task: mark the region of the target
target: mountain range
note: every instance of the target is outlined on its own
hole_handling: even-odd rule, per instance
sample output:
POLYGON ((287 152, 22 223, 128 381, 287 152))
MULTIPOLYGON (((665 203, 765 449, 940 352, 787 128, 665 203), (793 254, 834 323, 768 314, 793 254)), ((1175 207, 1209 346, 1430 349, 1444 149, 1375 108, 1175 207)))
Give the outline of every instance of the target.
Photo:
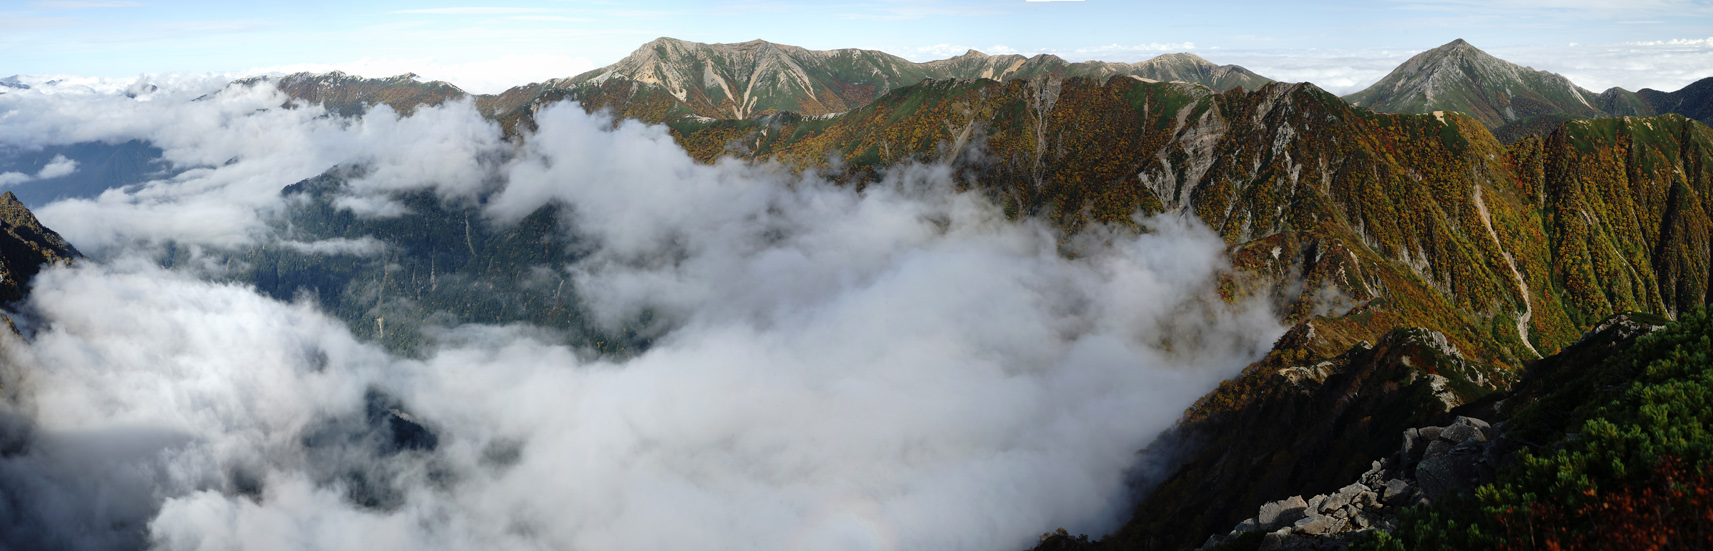
MULTIPOLYGON (((519 122, 527 123, 532 107, 569 98, 623 117, 658 123, 737 119, 787 112, 808 116, 833 116, 865 105, 893 90, 927 80, 968 79, 1009 80, 1013 79, 1129 76, 1145 81, 1194 83, 1221 93, 1239 87, 1251 90, 1274 81, 1237 65, 1218 65, 1190 53, 1166 54, 1138 63, 1068 62, 1054 55, 988 55, 974 50, 944 60, 916 63, 880 51, 853 49, 818 51, 758 40, 733 44, 704 44, 662 37, 648 43, 617 63, 578 75, 515 87, 498 94, 473 97, 483 113, 502 122, 510 132, 519 122)), ((1713 76, 1674 92, 1645 89, 1634 92, 1615 87, 1599 93, 1579 87, 1564 76, 1506 62, 1460 39, 1414 56, 1367 89, 1342 97, 1348 103, 1380 112, 1417 114, 1456 110, 1476 119, 1509 144, 1526 135, 1542 136, 1566 120, 1612 116, 1649 116, 1671 112, 1713 124, 1713 76)), ((293 97, 349 113, 363 105, 386 104, 402 110, 468 95, 447 82, 419 82, 413 74, 371 80, 336 72, 324 74, 300 73, 276 78, 281 89, 293 97)), ((253 83, 270 76, 238 82, 253 83)))
POLYGON ((1649 89, 1633 92, 1616 87, 1597 93, 1578 87, 1564 76, 1503 61, 1459 39, 1440 47, 1417 54, 1370 87, 1343 98, 1351 104, 1379 111, 1402 113, 1429 113, 1435 111, 1460 111, 1477 119, 1509 143, 1526 134, 1541 135, 1567 119, 1610 116, 1649 116, 1675 112, 1713 125, 1712 76, 1672 93, 1649 89))
MULTIPOLYGON (((474 98, 481 111, 511 126, 527 118, 532 107, 565 98, 616 111, 625 116, 653 122, 714 119, 740 119, 783 112, 817 116, 840 113, 860 107, 893 90, 925 80, 1094 77, 1129 76, 1145 81, 1193 82, 1221 91, 1239 87, 1255 88, 1273 81, 1239 66, 1214 64, 1190 53, 1168 54, 1137 63, 1068 62, 1054 55, 989 55, 973 50, 945 60, 917 63, 879 51, 851 49, 819 51, 758 40, 733 44, 704 44, 662 37, 648 43, 615 64, 578 75, 515 87, 495 95, 479 95, 474 98)), ((271 79, 288 95, 345 113, 362 105, 386 104, 403 111, 467 94, 445 81, 418 82, 414 74, 368 80, 338 72, 321 74, 307 73, 240 80, 244 85, 271 79)))
MULTIPOLYGON (((1219 282, 1228 299, 1263 296, 1292 328, 1264 359, 1201 400, 1163 440, 1174 450, 1157 474, 1135 483, 1149 490, 1124 528, 1095 543, 1049 534, 1040 548, 1193 548, 1285 495, 1334 492, 1398 446, 1398 435, 1414 427, 1444 425, 1476 410, 1496 422, 1513 413, 1492 409, 1543 358, 1557 357, 1614 314, 1645 311, 1674 319, 1707 304, 1713 277, 1713 215, 1704 199, 1713 191, 1713 128, 1679 114, 1602 118, 1601 99, 1558 76, 1509 65, 1459 41, 1417 57, 1367 91, 1343 99, 1309 84, 1272 83, 1219 89, 1202 82, 1160 82, 1128 74, 1077 76, 1048 72, 1003 79, 935 78, 889 91, 835 116, 801 114, 749 96, 750 117, 679 116, 686 104, 714 105, 706 91, 630 80, 633 73, 683 86, 685 71, 667 72, 660 50, 580 77, 583 88, 555 83, 586 108, 668 125, 679 143, 696 159, 771 160, 861 186, 901 162, 944 162, 1016 217, 1041 217, 1073 234, 1093 224, 1131 224, 1138 214, 1172 212, 1197 217, 1223 237, 1237 270, 1219 282), (1561 116, 1542 130, 1501 140, 1495 129, 1561 116)), ((1678 93, 1636 93, 1680 112, 1695 109, 1696 85, 1678 93)), ((382 316, 381 311, 353 312, 354 327, 382 316)), ((505 111, 478 97, 486 112, 505 121, 505 111)), ((333 232, 316 238, 360 237, 333 232)))
MULTIPOLYGON (((1192 549, 1207 542, 1228 549, 1347 543, 1377 527, 1421 536, 1462 503, 1452 490, 1504 479, 1484 468, 1518 464, 1518 450, 1579 450, 1571 434, 1615 390, 1667 371, 1608 366, 1605 357, 1659 348, 1642 335, 1699 315, 1713 294, 1713 129, 1705 124, 1712 78, 1673 92, 1588 92, 1563 77, 1501 61, 1460 40, 1416 56, 1368 89, 1342 98, 1307 83, 1284 83, 1180 53, 1134 64, 1069 63, 1052 56, 990 56, 976 52, 924 64, 864 50, 815 51, 763 42, 700 44, 662 38, 610 67, 473 99, 477 107, 522 141, 544 102, 574 98, 586 109, 668 126, 674 139, 698 162, 734 159, 816 171, 844 184, 862 187, 899 163, 943 163, 1013 217, 1046 219, 1069 238, 1094 226, 1136 226, 1138 216, 1165 213, 1197 218, 1222 238, 1234 268, 1216 283, 1225 300, 1264 299, 1289 330, 1265 357, 1203 398, 1160 440, 1157 464, 1137 469, 1135 512, 1117 532, 1095 540, 1048 532, 1038 549, 1192 549), (1367 497, 1367 509, 1330 508, 1321 527, 1279 524, 1282 506, 1308 524, 1318 517, 1288 498, 1319 494, 1316 511, 1356 480, 1369 489, 1399 480, 1400 493, 1367 497), (1480 436, 1438 440, 1421 434, 1488 425, 1480 436), (1375 513, 1407 502, 1423 515, 1375 513)), ((559 288, 528 284, 521 267, 570 259, 555 205, 542 208, 511 229, 471 228, 477 204, 446 204, 427 192, 398 198, 412 214, 384 220, 363 219, 335 206, 336 191, 362 175, 362 167, 337 167, 281 191, 297 199, 279 223, 303 241, 379 239, 392 256, 335 258, 276 245, 235 252, 232 278, 283 299, 312 287, 322 308, 346 321, 358 335, 406 352, 421 338, 410 323, 444 312, 482 323, 527 322, 588 332, 559 288)), ((468 95, 449 84, 412 78, 364 79, 336 73, 245 80, 237 86, 272 82, 289 96, 349 116, 383 103, 403 113, 468 95)), ((650 345, 647 326, 592 336, 615 355, 650 345)))

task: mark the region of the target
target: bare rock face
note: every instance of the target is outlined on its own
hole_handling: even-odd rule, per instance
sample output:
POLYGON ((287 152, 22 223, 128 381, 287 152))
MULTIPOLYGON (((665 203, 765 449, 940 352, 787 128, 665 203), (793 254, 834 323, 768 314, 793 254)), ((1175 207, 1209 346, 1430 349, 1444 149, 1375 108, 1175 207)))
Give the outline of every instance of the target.
POLYGON ((1390 477, 1398 472, 1392 458, 1373 462, 1369 470, 1358 481, 1327 495, 1319 495, 1306 499, 1301 496, 1295 496, 1263 505, 1256 517, 1244 521, 1227 535, 1210 537, 1203 547, 1210 547, 1226 543, 1246 532, 1264 530, 1261 549, 1305 549, 1342 548, 1357 534, 1375 529, 1390 529, 1396 522, 1387 509, 1389 495, 1393 503, 1404 502, 1397 496, 1418 494, 1413 483, 1407 480, 1390 477))
POLYGON ((1263 531, 1260 549, 1301 550, 1345 549, 1360 533, 1396 528, 1396 509, 1427 503, 1436 498, 1473 488, 1478 484, 1492 480, 1495 467, 1502 458, 1494 444, 1499 432, 1485 421, 1460 415, 1448 426, 1411 428, 1404 431, 1402 445, 1396 455, 1376 461, 1357 481, 1329 494, 1310 497, 1294 496, 1262 505, 1256 517, 1240 522, 1229 534, 1211 536, 1202 548, 1217 546, 1252 531, 1263 531))

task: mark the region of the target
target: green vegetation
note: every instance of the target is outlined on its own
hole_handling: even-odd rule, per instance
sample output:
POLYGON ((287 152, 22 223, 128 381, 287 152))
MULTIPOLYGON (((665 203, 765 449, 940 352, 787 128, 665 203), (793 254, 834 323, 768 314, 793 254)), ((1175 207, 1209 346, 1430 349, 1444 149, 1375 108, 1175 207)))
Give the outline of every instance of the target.
POLYGON ((1472 497, 1443 500, 1407 513, 1395 534, 1377 534, 1357 549, 1641 549, 1700 548, 1713 544, 1713 433, 1707 428, 1713 420, 1713 315, 1699 307, 1665 328, 1646 336, 1621 353, 1597 364, 1560 366, 1553 391, 1515 416, 1511 432, 1524 439, 1557 435, 1544 446, 1520 453, 1520 464, 1501 471, 1496 482, 1479 488, 1472 497))
MULTIPOLYGON (((1567 347, 1592 325, 1621 310, 1673 317, 1707 302, 1713 230, 1713 129, 1682 117, 1574 120, 1503 143, 1477 118, 1456 113, 1397 115, 1356 108, 1311 85, 1272 84, 1253 90, 1215 91, 1201 85, 1147 82, 1121 77, 927 82, 892 89, 861 108, 830 118, 781 113, 741 120, 707 120, 686 116, 685 103, 658 88, 615 79, 584 89, 552 88, 528 101, 573 97, 622 117, 669 123, 675 139, 702 163, 729 157, 815 170, 852 186, 870 185, 900 162, 950 162, 962 187, 983 192, 1014 217, 1040 217, 1072 235, 1094 224, 1132 224, 1135 216, 1169 212, 1195 215, 1225 239, 1234 269, 1217 281, 1225 299, 1263 298, 1294 328, 1268 356, 1188 410, 1177 437, 1194 445, 1113 541, 1196 546, 1210 531, 1227 529, 1265 500, 1345 483, 1406 427, 1435 423, 1447 393, 1467 404, 1515 380, 1524 364, 1567 347), (1324 365, 1343 370, 1307 385, 1301 377, 1324 365), (1426 389, 1429 376, 1446 377, 1441 392, 1426 389), (1384 363, 1408 358, 1409 369, 1384 363)), ((551 268, 567 261, 541 244, 556 216, 538 212, 543 229, 514 234, 473 226, 466 243, 428 231, 422 249, 389 257, 309 258, 283 249, 258 252, 245 279, 283 297, 307 288, 372 339, 385 316, 388 346, 410 348, 413 328, 394 329, 394 320, 528 321, 565 330, 569 340, 599 347, 645 344, 652 320, 639 320, 621 335, 603 335, 572 315, 575 297, 545 294, 520 273, 559 277, 551 268), (423 292, 419 283, 448 273, 476 282, 499 278, 478 296, 423 292)), ((356 220, 297 239, 378 236, 389 243, 415 243, 407 230, 356 220)), ((405 197, 411 210, 457 221, 465 208, 405 197)), ((514 111, 500 120, 524 126, 529 120, 514 111)), ((341 216, 332 210, 300 213, 311 218, 341 216)))
MULTIPOLYGON (((587 319, 566 267, 581 257, 580 246, 562 222, 557 208, 548 205, 509 227, 492 227, 475 204, 447 203, 428 190, 393 197, 410 213, 392 217, 364 217, 334 206, 335 193, 357 174, 341 168, 285 188, 289 209, 273 222, 280 239, 232 254, 226 261, 230 276, 282 301, 309 297, 351 327, 355 334, 407 355, 425 351, 434 329, 463 323, 506 324, 522 322, 556 332, 542 336, 601 353, 625 355, 647 348, 655 321, 646 316, 617 331, 602 330, 587 319), (355 251, 315 250, 311 244, 343 241, 348 244, 371 239, 369 247, 355 251)), ((169 255, 168 263, 189 262, 205 252, 180 248, 169 255)))

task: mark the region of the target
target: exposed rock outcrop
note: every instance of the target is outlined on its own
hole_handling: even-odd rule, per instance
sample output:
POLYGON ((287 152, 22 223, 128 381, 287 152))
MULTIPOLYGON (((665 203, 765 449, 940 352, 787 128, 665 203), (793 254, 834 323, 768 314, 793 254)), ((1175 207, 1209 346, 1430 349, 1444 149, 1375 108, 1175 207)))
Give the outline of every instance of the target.
POLYGON ((0 194, 0 303, 8 303, 20 300, 25 296, 28 282, 46 266, 55 263, 70 263, 82 256, 74 247, 54 231, 43 226, 11 191, 0 194))
POLYGON ((1229 534, 1210 536, 1202 548, 1212 548, 1232 541, 1249 532, 1263 532, 1260 549, 1322 550, 1346 548, 1358 535, 1371 530, 1391 530, 1397 526, 1396 512, 1399 508, 1424 504, 1439 497, 1467 490, 1492 480, 1497 465, 1510 458, 1505 446, 1496 445, 1498 431, 1482 419, 1460 416, 1449 425, 1405 429, 1401 449, 1393 456, 1374 461, 1358 480, 1331 493, 1310 497, 1294 496, 1262 505, 1256 516, 1239 523, 1229 534))

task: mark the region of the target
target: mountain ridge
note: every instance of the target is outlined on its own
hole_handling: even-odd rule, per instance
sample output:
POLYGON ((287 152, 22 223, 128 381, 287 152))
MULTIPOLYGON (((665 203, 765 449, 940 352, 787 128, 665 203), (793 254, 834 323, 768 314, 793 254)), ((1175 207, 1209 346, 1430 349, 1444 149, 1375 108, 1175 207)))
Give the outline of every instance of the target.
MULTIPOLYGON (((592 109, 610 109, 615 116, 653 123, 738 119, 784 112, 830 117, 863 106, 892 90, 926 80, 1051 78, 1128 76, 1142 80, 1197 83, 1221 92, 1240 87, 1252 90, 1272 81, 1236 65, 1217 65, 1191 53, 1171 53, 1134 63, 1094 61, 1070 62, 1053 55, 987 54, 975 49, 948 58, 917 63, 884 52, 856 49, 815 50, 758 40, 737 43, 699 43, 660 36, 614 64, 575 75, 512 87, 498 94, 473 95, 480 112, 500 122, 509 134, 530 126, 533 109, 554 101, 575 100, 592 109)), ((1706 123, 1713 122, 1713 76, 1672 93, 1648 89, 1636 93, 1616 86, 1598 94, 1578 86, 1562 75, 1521 66, 1490 55, 1461 38, 1413 56, 1369 88, 1342 97, 1344 101, 1376 111, 1417 114, 1456 110, 1476 118, 1507 144, 1526 136, 1544 136, 1561 123, 1573 119, 1679 113, 1706 123)), ((287 94, 304 101, 324 103, 341 114, 356 114, 366 105, 387 104, 400 111, 470 95, 445 82, 419 82, 411 75, 365 80, 337 72, 244 79, 245 84, 274 78, 287 94)))
POLYGON ((1460 38, 1442 46, 1415 55, 1370 87, 1345 97, 1353 105, 1387 112, 1416 113, 1435 111, 1458 111, 1471 115, 1491 129, 1532 115, 1567 114, 1573 116, 1597 116, 1604 113, 1593 105, 1599 95, 1579 87, 1561 75, 1514 64, 1489 55, 1460 38))
POLYGON ((738 119, 788 111, 813 116, 840 113, 864 105, 887 92, 928 79, 996 79, 1080 76, 1104 77, 1122 74, 1150 80, 1191 80, 1221 91, 1241 86, 1253 88, 1273 81, 1235 65, 1216 65, 1192 54, 1168 54, 1138 63, 1070 62, 1049 54, 1026 57, 1017 54, 989 55, 973 50, 951 58, 917 63, 880 51, 855 49, 815 50, 758 40, 727 44, 707 44, 662 37, 648 43, 617 63, 570 77, 515 87, 487 99, 477 99, 484 113, 509 123, 524 118, 528 106, 567 98, 605 106, 636 103, 652 106, 631 112, 650 122, 690 119, 738 119))

